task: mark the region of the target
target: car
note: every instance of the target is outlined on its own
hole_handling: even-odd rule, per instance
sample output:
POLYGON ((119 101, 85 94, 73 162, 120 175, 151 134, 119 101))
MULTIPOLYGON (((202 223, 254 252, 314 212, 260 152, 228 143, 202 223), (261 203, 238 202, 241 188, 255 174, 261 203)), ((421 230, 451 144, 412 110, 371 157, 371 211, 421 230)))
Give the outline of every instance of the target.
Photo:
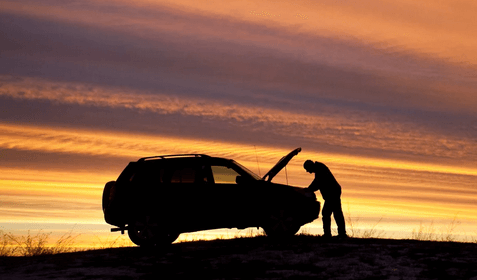
POLYGON ((281 238, 295 235, 301 226, 318 218, 320 210, 320 203, 313 192, 308 189, 270 182, 302 148, 297 148, 284 157, 262 178, 234 160, 200 154, 163 155, 141 158, 134 162, 130 162, 115 181, 107 182, 103 190, 102 205, 105 221, 109 224, 115 226, 111 231, 127 232, 132 242, 140 246, 156 246, 169 244, 175 241, 181 233, 223 228, 234 228, 243 229, 251 227, 262 227, 267 236, 281 238))

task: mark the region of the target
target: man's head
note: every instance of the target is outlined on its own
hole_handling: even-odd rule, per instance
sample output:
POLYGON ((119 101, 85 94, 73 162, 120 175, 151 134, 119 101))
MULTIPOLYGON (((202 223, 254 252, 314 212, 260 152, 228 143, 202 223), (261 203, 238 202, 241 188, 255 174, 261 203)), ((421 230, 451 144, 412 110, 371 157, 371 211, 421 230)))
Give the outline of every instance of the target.
POLYGON ((315 168, 314 167, 315 163, 311 160, 306 160, 303 165, 304 169, 308 172, 311 173, 315 172, 315 168))

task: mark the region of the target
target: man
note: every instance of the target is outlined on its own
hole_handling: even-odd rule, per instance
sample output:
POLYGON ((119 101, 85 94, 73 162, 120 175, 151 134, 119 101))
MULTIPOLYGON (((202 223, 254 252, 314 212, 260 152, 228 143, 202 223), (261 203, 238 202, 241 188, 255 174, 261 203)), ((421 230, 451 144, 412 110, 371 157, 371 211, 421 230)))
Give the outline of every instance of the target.
POLYGON ((308 188, 314 192, 319 189, 325 202, 322 211, 322 217, 324 233, 324 237, 329 238, 331 237, 331 215, 332 213, 338 227, 338 236, 344 238, 348 237, 346 233, 344 216, 343 215, 340 198, 341 194, 341 187, 332 174, 328 167, 324 164, 320 162, 314 162, 310 160, 304 161, 304 169, 310 173, 315 173, 315 178, 308 188))

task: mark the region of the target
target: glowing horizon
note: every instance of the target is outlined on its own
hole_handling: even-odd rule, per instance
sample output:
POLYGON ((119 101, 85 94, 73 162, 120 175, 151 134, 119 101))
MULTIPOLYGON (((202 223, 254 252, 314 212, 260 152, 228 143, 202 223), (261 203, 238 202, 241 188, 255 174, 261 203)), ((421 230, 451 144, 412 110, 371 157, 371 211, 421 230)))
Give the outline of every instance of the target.
MULTIPOLYGON (((11 139, 12 132, 28 132, 30 142, 27 141, 24 148, 41 152, 68 153, 73 161, 76 155, 85 153, 93 160, 105 156, 117 157, 117 172, 99 173, 89 170, 66 170, 30 169, 0 168, 0 178, 3 200, 1 223, 7 223, 15 218, 18 222, 61 223, 104 223, 100 208, 102 189, 106 181, 114 180, 129 160, 133 161, 142 156, 157 154, 185 153, 201 151, 235 159, 257 173, 259 166, 264 174, 278 159, 289 151, 281 148, 255 147, 233 143, 220 143, 203 140, 192 140, 131 134, 102 134, 98 137, 97 133, 92 131, 7 125, 2 125, 2 131, 8 134, 12 141, 25 143, 25 139, 11 139), (60 150, 55 142, 57 137, 69 139, 69 145, 62 146, 60 150), (101 152, 96 152, 87 146, 81 147, 92 140, 101 152), (78 206, 83 207, 81 218, 72 218, 78 206), (114 142, 116 146, 106 149, 106 143, 114 142), (133 144, 142 148, 131 151, 133 144), (187 147, 181 151, 178 146, 187 147), (38 197, 42 197, 42 202, 38 202, 38 197), (154 150, 156 145, 162 148, 154 150), (48 147, 55 147, 51 151, 48 147)), ((386 218, 383 223, 388 224, 395 220, 399 220, 405 213, 406 219, 417 221, 426 211, 434 219, 443 219, 438 225, 449 223, 456 215, 469 231, 469 224, 477 218, 477 208, 473 202, 464 202, 469 200, 469 194, 475 195, 475 191, 472 187, 472 181, 477 175, 477 170, 444 166, 365 158, 303 150, 287 167, 288 181, 291 185, 306 187, 313 177, 303 171, 302 162, 308 158, 320 159, 328 164, 343 187, 343 208, 347 215, 362 216, 362 220, 386 218), (440 177, 444 188, 431 179, 435 176, 440 177), (457 186, 453 181, 452 176, 463 177, 457 186), (396 190, 404 191, 407 197, 396 194, 396 190), (446 199, 442 197, 441 191, 448 192, 446 199), (383 187, 391 192, 387 194, 382 192, 383 187), (454 200, 450 205, 447 201, 450 197, 454 200), (461 205, 466 205, 466 209, 458 209, 461 205), (351 207, 352 213, 345 207, 351 207), (468 176, 467 182, 462 180, 468 176), (418 179, 412 178, 418 174, 418 179), (424 195, 428 201, 424 202, 424 195)), ((395 231, 400 231, 404 234, 410 228, 409 224, 389 226, 395 231)), ((274 181, 281 183, 286 183, 283 170, 274 181)), ((310 227, 319 228, 320 221, 316 220, 310 227)))
MULTIPOLYGON (((477 201, 477 114, 477 45, 476 2, 468 0, 430 2, 365 0, 361 2, 339 1, 252 1, 220 2, 181 0, 112 0, 71 2, 22 0, 18 1, 0 0, 0 31, 3 39, 0 50, 0 230, 22 233, 32 225, 54 228, 55 233, 67 232, 74 223, 86 234, 82 244, 99 232, 102 237, 110 236, 101 211, 101 193, 105 183, 116 178, 128 162, 146 156, 166 154, 201 153, 234 159, 261 175, 292 149, 302 147, 303 151, 273 180, 305 188, 313 178, 300 166, 305 159, 321 161, 328 165, 343 187, 343 210, 352 217, 358 217, 369 227, 380 221, 379 228, 399 236, 406 236, 422 222, 444 228, 457 218, 461 222, 454 233, 462 237, 474 233, 477 201)), ((306 226, 315 233, 320 233, 321 219, 306 226)), ((218 235, 228 231, 218 230, 199 234, 218 235)))

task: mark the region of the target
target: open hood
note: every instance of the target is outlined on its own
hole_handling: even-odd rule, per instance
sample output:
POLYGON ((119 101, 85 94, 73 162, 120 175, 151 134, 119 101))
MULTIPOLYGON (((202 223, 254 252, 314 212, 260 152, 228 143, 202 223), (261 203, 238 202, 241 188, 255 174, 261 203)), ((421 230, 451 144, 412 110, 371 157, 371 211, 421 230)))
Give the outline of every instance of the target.
POLYGON ((285 156, 280 159, 274 167, 263 176, 262 180, 270 182, 288 163, 291 159, 301 151, 301 148, 297 148, 285 156))

